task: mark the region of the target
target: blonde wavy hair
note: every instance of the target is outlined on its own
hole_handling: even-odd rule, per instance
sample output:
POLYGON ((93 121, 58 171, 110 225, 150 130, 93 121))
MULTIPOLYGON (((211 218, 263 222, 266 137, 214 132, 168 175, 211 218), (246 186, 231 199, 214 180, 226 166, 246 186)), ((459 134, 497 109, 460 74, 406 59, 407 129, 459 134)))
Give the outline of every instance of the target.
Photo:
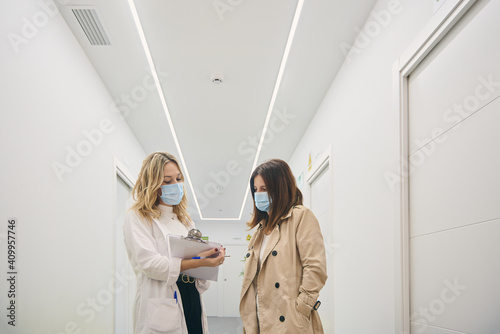
MULTIPOLYGON (((159 219, 162 213, 158 207, 160 201, 158 191, 162 184, 164 177, 164 167, 168 162, 172 162, 176 164, 180 172, 180 166, 176 158, 172 155, 166 152, 154 152, 147 157, 143 162, 139 175, 132 192, 135 202, 130 209, 136 211, 141 216, 151 223, 153 219, 159 219)), ((191 218, 187 212, 188 203, 185 192, 180 203, 173 206, 173 211, 184 225, 188 226, 191 218)), ((184 183, 184 177, 181 171, 181 179, 184 183)))

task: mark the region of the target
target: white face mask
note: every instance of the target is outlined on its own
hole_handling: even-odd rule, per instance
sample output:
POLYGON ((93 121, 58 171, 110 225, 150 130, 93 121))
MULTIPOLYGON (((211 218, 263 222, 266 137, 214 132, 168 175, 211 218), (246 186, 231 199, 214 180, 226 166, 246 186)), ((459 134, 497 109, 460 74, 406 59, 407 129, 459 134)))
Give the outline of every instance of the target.
POLYGON ((255 204, 258 210, 262 211, 263 212, 269 212, 270 208, 270 202, 269 197, 267 192, 255 192, 254 195, 255 204))
POLYGON ((183 188, 183 184, 182 182, 174 184, 164 185, 161 186, 161 190, 162 194, 160 196, 161 200, 166 204, 171 205, 178 205, 181 201, 183 197, 184 193, 183 188))

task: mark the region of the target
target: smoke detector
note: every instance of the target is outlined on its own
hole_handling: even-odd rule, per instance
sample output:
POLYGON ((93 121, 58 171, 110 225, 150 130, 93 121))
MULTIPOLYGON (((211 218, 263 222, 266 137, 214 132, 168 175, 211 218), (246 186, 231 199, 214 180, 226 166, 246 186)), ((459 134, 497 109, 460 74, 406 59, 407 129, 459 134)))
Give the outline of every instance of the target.
POLYGON ((212 74, 211 77, 211 81, 215 84, 220 84, 222 83, 224 79, 223 75, 218 73, 219 74, 212 74))

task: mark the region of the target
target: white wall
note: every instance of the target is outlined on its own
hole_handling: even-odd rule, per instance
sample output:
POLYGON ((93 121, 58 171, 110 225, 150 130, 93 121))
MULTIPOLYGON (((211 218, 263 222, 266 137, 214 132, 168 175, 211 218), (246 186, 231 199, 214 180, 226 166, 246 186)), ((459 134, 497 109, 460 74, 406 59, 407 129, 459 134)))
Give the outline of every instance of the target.
MULTIPOLYGON (((1 193, 0 202, 0 260, 2 273, 0 283, 0 333, 113 333, 112 289, 115 276, 111 271, 114 260, 114 182, 113 157, 117 156, 129 165, 130 172, 136 176, 145 154, 126 124, 110 108, 112 100, 93 68, 59 14, 49 15, 36 0, 0 2, 1 37, 0 42, 0 92, 1 193), (7 325, 6 247, 7 217, 18 218, 16 310, 16 327, 7 325), (59 179, 51 166, 55 161, 66 165, 67 148, 88 150, 79 163, 74 159, 74 168, 59 179), (86 137, 83 132, 98 128, 104 119, 106 133, 93 132, 94 144, 85 148, 86 137), (9 40, 9 32, 24 38, 16 53, 9 40), (38 20, 36 31, 28 28, 27 20, 32 22, 38 20)), ((117 289, 125 284, 117 280, 117 289)))
POLYGON ((393 65, 402 52, 407 48, 433 15, 433 1, 394 1, 380 0, 374 8, 374 12, 379 14, 378 19, 372 15, 362 29, 367 34, 358 36, 358 40, 330 88, 321 105, 298 146, 289 161, 295 175, 306 174, 309 152, 314 156, 332 144, 334 187, 333 201, 335 246, 334 252, 335 294, 334 324, 336 333, 395 333, 396 314, 395 303, 395 243, 394 226, 399 223, 395 214, 398 208, 396 194, 384 176, 388 172, 397 173, 399 132, 398 116, 393 109, 393 65))
POLYGON ((227 244, 240 244, 247 245, 249 241, 245 240, 249 233, 251 236, 255 231, 249 231, 245 221, 229 221, 225 222, 209 221, 201 221, 196 223, 196 227, 205 235, 209 236, 210 240, 213 241, 219 242, 224 245, 227 244))

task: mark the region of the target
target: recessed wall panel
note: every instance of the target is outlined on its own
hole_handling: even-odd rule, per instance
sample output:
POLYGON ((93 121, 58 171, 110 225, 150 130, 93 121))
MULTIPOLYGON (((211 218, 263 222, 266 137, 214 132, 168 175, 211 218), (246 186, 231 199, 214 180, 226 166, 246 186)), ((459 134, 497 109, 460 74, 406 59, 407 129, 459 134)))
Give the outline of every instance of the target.
POLYGON ((492 221, 415 238, 411 239, 411 305, 412 315, 411 319, 419 329, 412 333, 419 333, 424 324, 462 331, 466 333, 483 334, 499 333, 500 329, 500 319, 499 315, 500 307, 500 268, 499 264, 500 244, 497 239, 500 234, 500 219, 492 221))
POLYGON ((500 218, 500 98, 491 103, 466 121, 459 127, 443 136, 439 140, 428 145, 410 157, 410 161, 415 161, 415 167, 410 168, 410 230, 411 236, 416 236, 493 219, 500 218))
POLYGON ((414 152, 442 132, 451 128, 500 95, 500 44, 494 32, 500 31, 500 21, 497 16, 500 11, 500 1, 490 1, 483 8, 481 3, 471 10, 468 14, 432 52, 418 67, 411 75, 409 79, 409 105, 411 112, 409 116, 410 133, 410 152, 414 152))

